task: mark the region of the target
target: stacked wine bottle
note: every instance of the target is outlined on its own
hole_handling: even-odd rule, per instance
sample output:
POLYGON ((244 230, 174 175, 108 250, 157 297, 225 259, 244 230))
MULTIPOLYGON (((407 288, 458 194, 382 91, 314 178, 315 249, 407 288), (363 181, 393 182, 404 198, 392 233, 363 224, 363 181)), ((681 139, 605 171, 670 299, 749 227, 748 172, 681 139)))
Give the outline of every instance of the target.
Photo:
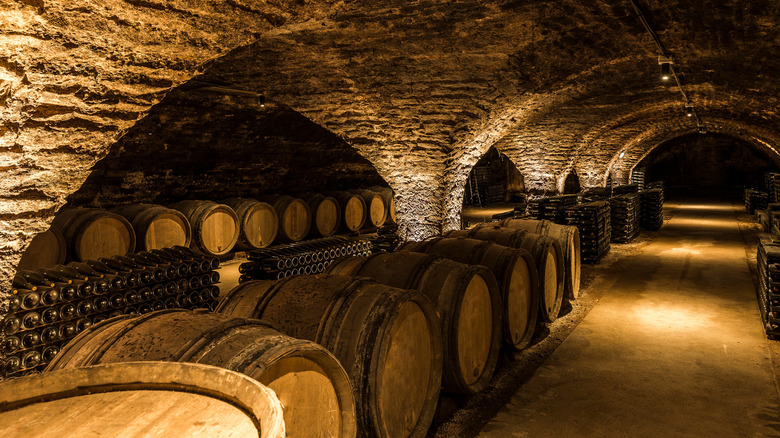
POLYGON ((219 260, 215 257, 200 255, 185 247, 174 247, 133 254, 72 263, 33 271, 19 271, 14 280, 9 312, 3 323, 5 341, 1 347, 6 358, 2 373, 4 377, 24 375, 40 370, 54 358, 62 346, 79 333, 94 324, 115 316, 147 313, 156 310, 172 308, 215 308, 219 294, 219 274, 213 270, 219 267, 219 260))
POLYGON ((248 254, 249 262, 241 264, 239 268, 240 275, 239 282, 255 280, 278 279, 296 275, 306 275, 324 272, 335 259, 347 256, 365 256, 371 254, 373 245, 369 240, 362 238, 350 238, 342 236, 337 236, 328 238, 316 239, 303 242, 277 246, 273 248, 253 251, 248 254))

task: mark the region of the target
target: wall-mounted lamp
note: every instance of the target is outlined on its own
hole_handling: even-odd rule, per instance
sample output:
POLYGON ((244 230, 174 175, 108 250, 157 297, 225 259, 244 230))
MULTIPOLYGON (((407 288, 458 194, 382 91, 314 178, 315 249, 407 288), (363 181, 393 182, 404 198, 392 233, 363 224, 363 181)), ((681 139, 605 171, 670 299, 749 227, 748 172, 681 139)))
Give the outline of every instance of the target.
POLYGON ((618 158, 621 159, 625 156, 626 152, 624 149, 623 151, 621 151, 618 158))
POLYGON ((672 73, 671 69, 673 62, 674 64, 673 58, 669 56, 664 56, 662 55, 658 57, 658 62, 661 67, 661 78, 663 81, 667 81, 671 79, 672 73))
POLYGON ((692 104, 686 104, 685 110, 686 108, 686 114, 688 117, 692 117, 694 114, 694 108, 692 104))
POLYGON ((705 128, 706 127, 700 126, 699 126, 698 129, 698 133, 703 135, 708 133, 705 128))

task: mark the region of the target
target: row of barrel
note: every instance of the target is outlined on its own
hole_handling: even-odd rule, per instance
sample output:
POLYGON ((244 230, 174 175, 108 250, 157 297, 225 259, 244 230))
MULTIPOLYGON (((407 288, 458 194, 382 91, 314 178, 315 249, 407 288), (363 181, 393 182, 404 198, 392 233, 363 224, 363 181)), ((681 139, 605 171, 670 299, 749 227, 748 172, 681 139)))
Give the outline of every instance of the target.
POLYGON ((538 221, 509 221, 504 227, 486 226, 404 246, 399 252, 335 260, 325 275, 289 277, 281 280, 244 282, 227 294, 213 313, 164 310, 135 317, 118 317, 88 328, 66 346, 48 367, 48 371, 108 363, 140 360, 190 362, 220 366, 244 373, 272 389, 281 401, 288 436, 313 436, 422 437, 428 431, 440 393, 473 394, 485 388, 492 378, 501 345, 514 352, 529 345, 538 317, 547 322, 556 319, 566 289, 571 300, 579 293, 579 271, 564 263, 566 253, 576 254, 577 231, 538 221), (554 239, 511 226, 532 228, 558 237, 554 239), (564 282, 566 271, 577 278, 564 282))
POLYGON ((306 238, 327 237, 338 233, 355 234, 365 227, 375 229, 386 223, 395 223, 396 217, 392 189, 376 187, 370 189, 308 194, 296 198, 284 195, 267 196, 259 199, 233 198, 218 202, 193 200, 178 202, 167 207, 154 204, 134 204, 117 207, 111 211, 87 208, 75 208, 60 212, 53 220, 51 229, 35 237, 20 261, 20 269, 32 269, 51 266, 70 260, 80 261, 130 253, 136 250, 151 250, 179 245, 188 246, 203 254, 217 256, 226 254, 234 249, 250 250, 267 247, 273 243, 301 241, 306 238))

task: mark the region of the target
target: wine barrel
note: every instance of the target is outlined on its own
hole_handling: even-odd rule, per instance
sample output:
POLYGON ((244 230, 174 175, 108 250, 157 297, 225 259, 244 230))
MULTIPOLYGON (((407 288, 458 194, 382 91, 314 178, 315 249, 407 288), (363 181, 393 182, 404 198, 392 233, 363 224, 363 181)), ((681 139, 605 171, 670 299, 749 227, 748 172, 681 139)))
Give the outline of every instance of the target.
POLYGON ((67 256, 67 247, 65 239, 60 230, 55 227, 50 227, 49 229, 36 235, 32 240, 22 256, 17 268, 19 270, 33 270, 39 268, 45 268, 64 263, 67 256))
POLYGON ((56 436, 161 437, 183 436, 192 437, 246 437, 279 438, 286 437, 280 402, 271 390, 246 376, 220 368, 198 364, 159 362, 128 362, 63 370, 15 379, 0 384, 0 399, 3 405, 0 411, 0 434, 3 438, 56 436))
POLYGON ((225 254, 231 251, 237 242, 239 231, 239 222, 235 212, 229 206, 209 201, 189 200, 171 204, 170 208, 180 211, 189 220, 192 230, 191 248, 203 254, 216 256, 225 254))
POLYGON ((116 255, 122 255, 135 251, 136 236, 132 226, 124 217, 102 209, 82 208, 75 208, 62 211, 55 216, 51 225, 62 233, 67 243, 69 259, 78 261, 89 260, 95 260, 101 257, 110 257, 116 255))
POLYGON ((334 192, 326 192, 325 194, 336 199, 341 207, 341 215, 342 219, 341 228, 344 232, 354 233, 358 231, 364 226, 366 219, 366 204, 362 197, 346 191, 338 191, 334 192))
POLYGON ((339 228, 341 221, 341 210, 338 202, 335 198, 317 193, 312 193, 301 196, 309 206, 312 216, 312 223, 310 235, 314 237, 328 237, 334 235, 339 228))
POLYGON ((516 249, 475 239, 459 238, 447 238, 435 237, 422 242, 409 242, 398 249, 402 250, 430 254, 437 254, 460 263, 485 266, 494 274, 501 292, 503 316, 503 342, 512 349, 519 350, 529 346, 534 331, 539 311, 539 285, 536 265, 530 253, 523 249, 516 249))
POLYGON ((131 223, 137 238, 137 249, 146 251, 176 246, 189 246, 191 241, 191 228, 188 220, 181 212, 160 205, 139 203, 121 206, 113 209, 114 213, 121 215, 131 223))
POLYGON ((564 254, 565 272, 565 291, 569 299, 576 299, 579 295, 580 288, 581 266, 580 235, 577 227, 573 226, 559 225, 547 220, 513 219, 509 218, 500 222, 500 226, 518 229, 524 229, 530 232, 554 238, 558 241, 562 248, 564 254))
POLYGON ((279 332, 262 321, 217 314, 206 314, 180 310, 163 310, 136 317, 125 316, 112 319, 92 327, 69 342, 46 369, 53 370, 105 363, 132 361, 154 361, 189 362, 218 366, 245 374, 272 389, 284 406, 284 418, 289 436, 356 437, 355 407, 349 378, 335 357, 322 347, 310 341, 292 338, 279 332))
POLYGON ((272 205, 277 214, 279 222, 278 230, 276 242, 297 242, 303 240, 309 233, 312 222, 311 211, 308 205, 304 200, 284 195, 273 195, 260 198, 260 200, 272 205))
POLYGON ((386 224, 396 224, 397 222, 396 209, 394 197, 394 193, 392 189, 388 187, 373 186, 368 189, 372 190, 380 194, 385 204, 386 209, 388 213, 387 215, 386 224))
POLYGON ((372 228, 376 228, 380 227, 385 223, 388 213, 384 200, 380 194, 371 190, 356 189, 348 191, 361 197, 362 197, 366 206, 366 217, 365 224, 372 228))
POLYGON ((240 229, 236 247, 246 250, 252 250, 267 247, 274 241, 278 233, 279 221, 278 215, 273 207, 267 203, 248 198, 230 198, 222 202, 232 208, 235 212, 239 221, 240 229))
POLYGON ((394 287, 419 290, 435 301, 442 319, 443 359, 443 387, 446 392, 472 394, 478 392, 487 386, 496 367, 502 333, 502 314, 498 286, 492 273, 484 266, 469 266, 449 260, 441 256, 406 252, 394 253, 380 253, 365 257, 349 257, 335 261, 326 272, 333 274, 376 278, 380 282, 394 287))
POLYGON ((447 233, 446 237, 467 237, 482 240, 489 241, 512 248, 522 248, 528 250, 532 255, 536 263, 540 285, 540 315, 545 322, 553 322, 557 317, 561 309, 564 290, 564 269, 563 254, 559 243, 554 239, 525 231, 496 226, 492 224, 482 224, 470 230, 455 231, 447 233))
POLYGON ((440 323, 434 304, 420 292, 389 287, 368 279, 319 275, 293 277, 276 281, 249 281, 235 287, 221 302, 216 311, 235 316, 262 318, 292 336, 317 342, 329 350, 341 361, 353 383, 360 437, 422 437, 426 435, 434 414, 440 389, 442 365, 440 323))

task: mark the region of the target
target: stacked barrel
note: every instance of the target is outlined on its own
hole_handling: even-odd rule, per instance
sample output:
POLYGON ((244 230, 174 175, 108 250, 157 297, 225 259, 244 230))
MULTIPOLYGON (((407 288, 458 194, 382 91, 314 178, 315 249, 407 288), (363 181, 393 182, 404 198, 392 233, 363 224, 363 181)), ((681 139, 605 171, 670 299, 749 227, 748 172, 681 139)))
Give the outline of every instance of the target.
POLYGON ((184 246, 135 254, 77 262, 29 271, 20 270, 15 278, 9 312, 3 322, 4 342, 2 349, 7 358, 3 372, 4 376, 16 376, 39 370, 56 356, 62 346, 79 333, 96 323, 115 316, 147 313, 165 308, 215 308, 220 290, 215 286, 220 277, 214 270, 220 265, 216 258, 199 255, 184 246))

